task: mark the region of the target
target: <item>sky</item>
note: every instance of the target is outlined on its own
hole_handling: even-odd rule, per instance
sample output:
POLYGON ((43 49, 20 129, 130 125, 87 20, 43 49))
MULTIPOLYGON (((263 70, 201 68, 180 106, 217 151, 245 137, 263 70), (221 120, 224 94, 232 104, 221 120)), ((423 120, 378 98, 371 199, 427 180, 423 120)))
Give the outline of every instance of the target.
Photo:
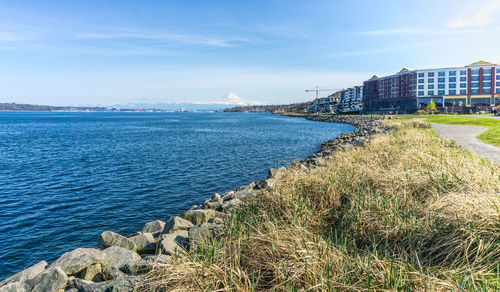
POLYGON ((315 95, 304 90, 318 86, 339 89, 359 85, 373 75, 389 75, 403 68, 435 68, 467 65, 480 59, 500 64, 500 0, 364 1, 286 1, 190 1, 92 1, 0 0, 0 102, 32 103, 54 105, 106 105, 130 103, 197 103, 280 104, 312 100, 315 95))

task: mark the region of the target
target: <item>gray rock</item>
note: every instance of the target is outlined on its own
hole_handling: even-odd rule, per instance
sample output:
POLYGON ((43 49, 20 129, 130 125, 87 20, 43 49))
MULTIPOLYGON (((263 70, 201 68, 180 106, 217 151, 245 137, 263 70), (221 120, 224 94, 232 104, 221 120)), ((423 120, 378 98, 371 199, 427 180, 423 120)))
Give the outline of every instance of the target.
POLYGON ((155 233, 162 232, 165 226, 165 222, 164 222, 160 220, 156 220, 154 221, 153 221, 146 223, 142 230, 143 233, 150 233, 154 234, 155 233))
POLYGON ((102 273, 103 280, 110 280, 121 277, 126 276, 126 274, 118 269, 118 268, 111 266, 109 267, 104 267, 102 273))
POLYGON ((59 267, 54 268, 44 272, 38 275, 32 279, 25 281, 31 288, 31 292, 56 292, 64 288, 66 284, 68 277, 64 271, 59 267))
POLYGON ((161 255, 149 256, 145 257, 135 264, 129 265, 125 268, 126 272, 131 275, 138 275, 146 273, 150 271, 156 267, 167 264, 171 262, 171 256, 160 254, 161 255))
POLYGON ((210 240, 218 236, 223 232, 224 228, 224 224, 215 224, 206 223, 190 228, 188 234, 189 238, 189 242, 191 246, 210 240))
POLYGON ((232 199, 232 195, 236 192, 234 191, 230 191, 225 193, 222 195, 223 202, 224 201, 232 199))
POLYGON ((18 273, 11 277, 0 282, 0 287, 10 283, 21 282, 31 279, 35 277, 44 271, 47 266, 47 262, 46 261, 42 261, 18 273))
POLYGON ((190 210, 186 212, 182 215, 183 218, 190 221, 191 222, 195 225, 208 222, 208 220, 217 217, 221 217, 221 218, 225 217, 225 214, 214 210, 208 209, 204 209, 202 210, 190 210))
POLYGON ((239 208, 242 203, 242 202, 240 199, 236 198, 225 202, 222 208, 224 212, 229 212, 229 213, 233 212, 239 208))
POLYGON ((93 281, 97 281, 101 280, 101 276, 102 268, 101 264, 95 263, 97 264, 93 264, 84 269, 80 274, 80 278, 86 280, 93 281))
POLYGON ((123 269, 127 264, 132 264, 141 260, 141 256, 135 252, 129 250, 121 247, 116 246, 112 246, 102 251, 104 256, 103 263, 104 267, 114 267, 118 269, 123 269))
POLYGON ((233 194, 232 198, 237 198, 241 200, 243 200, 254 196, 257 195, 257 191, 253 189, 242 189, 244 190, 237 191, 233 194))
POLYGON ((98 240, 98 247, 101 249, 105 249, 112 246, 116 246, 120 247, 134 251, 137 251, 137 248, 134 242, 127 238, 119 234, 109 231, 104 231, 100 236, 98 240))
POLYGON ((162 239, 160 243, 160 252, 170 255, 181 254, 185 252, 184 248, 187 244, 188 240, 188 232, 184 230, 182 231, 175 231, 177 232, 162 235, 162 239))
POLYGON ((191 222, 178 216, 174 216, 169 218, 166 222, 165 227, 163 231, 163 234, 171 233, 175 231, 182 230, 187 230, 191 227, 194 226, 191 222))
POLYGON ((18 281, 16 282, 11 282, 7 284, 0 287, 0 292, 29 292, 31 289, 31 287, 23 281, 18 281))
POLYGON ((221 218, 215 217, 217 218, 213 218, 208 221, 208 223, 219 224, 224 224, 224 220, 221 218))
POLYGON ((80 279, 74 279, 69 282, 71 288, 75 288, 82 292, 99 292, 122 291, 134 291, 139 286, 140 280, 138 277, 132 276, 123 276, 112 280, 96 283, 91 282, 80 279))
POLYGON ((153 235, 154 234, 148 233, 139 233, 141 234, 135 236, 129 237, 129 241, 130 240, 136 244, 137 248, 137 252, 140 253, 155 253, 157 245, 157 244, 153 235))
POLYGON ((102 263, 103 259, 103 255, 101 251, 97 249, 91 248, 78 248, 70 252, 64 254, 53 263, 51 264, 49 268, 61 267, 64 272, 69 275, 77 273, 81 271, 91 265, 98 263, 102 263))

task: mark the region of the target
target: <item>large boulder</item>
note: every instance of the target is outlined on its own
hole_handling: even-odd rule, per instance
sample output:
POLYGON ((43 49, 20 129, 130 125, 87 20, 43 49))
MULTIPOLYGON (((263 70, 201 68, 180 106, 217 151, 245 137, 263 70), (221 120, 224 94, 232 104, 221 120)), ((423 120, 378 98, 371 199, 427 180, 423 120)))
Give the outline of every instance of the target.
POLYGON ((91 248, 78 248, 70 252, 65 253, 60 257, 56 261, 50 265, 50 268, 60 267, 65 273, 69 275, 74 274, 80 272, 89 266, 93 264, 102 263, 103 259, 103 255, 101 251, 97 249, 91 248))
POLYGON ((31 288, 26 282, 22 281, 18 281, 16 282, 11 282, 7 284, 0 286, 0 292, 30 292, 31 288))
POLYGON ((121 291, 136 291, 136 288, 139 286, 140 280, 138 277, 132 276, 123 276, 112 280, 96 283, 76 278, 70 281, 69 282, 69 288, 74 288, 81 292, 98 292, 121 291))
POLYGON ((113 266, 109 266, 111 267, 104 267, 102 272, 102 276, 103 280, 110 280, 121 277, 126 276, 126 274, 117 268, 113 266))
POLYGON ((147 256, 142 259, 138 262, 134 264, 128 265, 125 269, 126 273, 132 275, 138 275, 146 273, 150 271, 155 267, 156 267, 170 263, 172 258, 170 256, 163 254, 158 254, 160 255, 148 256, 147 256))
POLYGON ((80 274, 80 278, 86 280, 95 281, 99 281, 103 278, 101 276, 102 268, 101 264, 97 263, 95 264, 93 264, 84 269, 80 274))
POLYGON ((190 228, 188 234, 189 240, 189 244, 192 246, 205 242, 220 235, 224 229, 224 225, 222 224, 205 223, 194 227, 190 228))
POLYGON ((25 281, 30 287, 32 292, 56 292, 64 288, 68 279, 67 275, 59 266, 44 272, 38 275, 32 279, 25 281))
POLYGON ((171 233, 180 230, 187 230, 191 227, 194 226, 191 222, 178 216, 174 216, 169 218, 166 222, 165 227, 163 231, 163 234, 171 233))
POLYGON ((224 202, 223 207, 222 205, 222 210, 227 213, 231 213, 238 209, 242 203, 241 199, 235 198, 224 202))
POLYGON ((204 202, 203 208, 206 209, 211 209, 215 210, 219 209, 222 205, 223 204, 223 200, 221 196, 217 193, 213 193, 215 194, 209 199, 204 202))
POLYGON ((109 231, 104 231, 100 236, 98 240, 98 247, 101 249, 105 249, 112 246, 116 246, 124 248, 133 251, 137 251, 137 247, 134 242, 127 238, 119 234, 109 231))
POLYGON ((141 233, 139 234, 128 238, 133 242, 134 242, 137 247, 137 252, 142 254, 143 253, 155 253, 157 245, 157 244, 154 237, 152 233, 141 233))
POLYGON ((156 221, 147 222, 143 228, 142 231, 144 233, 151 233, 153 234, 164 231, 165 224, 166 223, 160 220, 154 220, 156 221))
POLYGON ((118 246, 112 246, 103 250, 103 257, 104 255, 103 264, 106 267, 114 267, 118 269, 122 269, 129 264, 132 264, 141 260, 141 256, 135 252, 118 246))
POLYGON ((177 232, 162 235, 162 239, 160 242, 160 252, 170 255, 180 254, 183 253, 188 242, 188 231, 183 230, 181 231, 175 231, 177 232))
POLYGON ((208 222, 208 220, 217 217, 225 218, 225 214, 211 209, 198 209, 196 210, 190 210, 186 212, 182 215, 183 218, 190 221, 191 222, 195 225, 208 222))
POLYGON ((8 284, 13 283, 25 281, 31 279, 35 277, 44 271, 47 266, 47 262, 46 261, 42 261, 24 270, 5 280, 1 282, 0 283, 0 287, 2 287, 8 284))

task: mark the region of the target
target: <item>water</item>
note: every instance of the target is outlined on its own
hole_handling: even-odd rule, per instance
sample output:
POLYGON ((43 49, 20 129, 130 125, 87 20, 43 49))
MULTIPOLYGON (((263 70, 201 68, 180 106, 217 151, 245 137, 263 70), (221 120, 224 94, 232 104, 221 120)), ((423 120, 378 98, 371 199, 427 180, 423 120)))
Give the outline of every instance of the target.
POLYGON ((0 112, 0 247, 0 280, 41 260, 53 261, 63 253, 78 247, 94 247, 101 231, 111 230, 124 235, 140 230, 145 222, 158 219, 166 220, 170 215, 179 215, 193 205, 198 204, 215 192, 221 193, 266 177, 268 168, 282 166, 294 159, 307 157, 319 149, 319 144, 355 127, 348 125, 317 122, 268 114, 240 113, 26 113, 0 112))

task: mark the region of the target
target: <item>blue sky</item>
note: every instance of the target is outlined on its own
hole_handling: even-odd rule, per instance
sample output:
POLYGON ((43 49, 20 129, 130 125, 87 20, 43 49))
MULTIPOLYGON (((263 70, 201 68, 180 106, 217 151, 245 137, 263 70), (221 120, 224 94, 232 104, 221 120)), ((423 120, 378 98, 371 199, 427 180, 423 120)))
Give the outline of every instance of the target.
POLYGON ((26 1, 0 1, 0 102, 21 102, 58 105, 178 102, 223 102, 286 103, 313 99, 313 94, 305 94, 304 89, 317 86, 342 88, 360 84, 374 74, 390 74, 404 67, 425 68, 461 66, 480 59, 500 64, 500 0, 454 1, 435 0, 430 1, 239 1, 26 1))

